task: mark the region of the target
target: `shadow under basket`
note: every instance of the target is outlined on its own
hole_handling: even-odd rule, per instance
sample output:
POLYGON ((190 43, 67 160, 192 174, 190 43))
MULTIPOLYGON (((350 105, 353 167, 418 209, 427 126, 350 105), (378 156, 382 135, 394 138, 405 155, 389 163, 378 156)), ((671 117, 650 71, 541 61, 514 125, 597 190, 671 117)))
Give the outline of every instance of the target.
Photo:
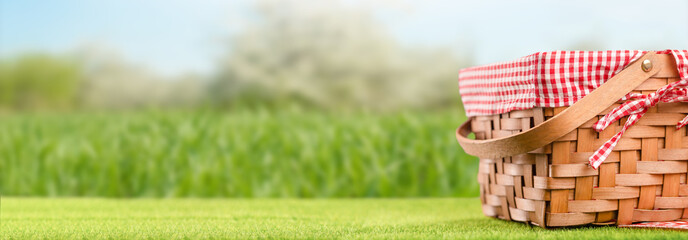
MULTIPOLYGON (((482 208, 485 215, 506 220, 530 223, 543 227, 555 227, 593 224, 602 225, 619 225, 649 221, 670 221, 688 218, 688 185, 686 181, 688 170, 688 127, 676 129, 676 124, 688 114, 688 103, 660 103, 651 108, 641 119, 627 130, 604 163, 596 170, 587 163, 590 156, 621 129, 627 119, 623 118, 599 133, 591 127, 597 120, 621 104, 617 97, 605 106, 597 106, 602 110, 580 119, 583 115, 572 109, 593 103, 605 104, 599 101, 580 101, 569 107, 519 110, 497 115, 471 117, 457 132, 457 138, 467 153, 478 152, 493 157, 486 157, 476 153, 480 158, 478 178, 482 208), (523 134, 542 126, 549 129, 539 129, 540 135, 523 134), (511 147, 519 150, 507 151, 496 158, 492 152, 498 152, 511 147), (557 120, 562 126, 547 123, 559 115, 566 115, 557 120), (551 132, 567 131, 554 138, 551 132), (467 135, 472 132, 476 139, 468 139, 467 135), (574 113, 566 113, 568 108, 574 113)), ((620 87, 630 78, 638 79, 631 91, 643 94, 651 93, 666 85, 680 80, 675 61, 668 55, 655 55, 655 72, 642 71, 639 63, 633 64, 586 97, 591 98, 605 96, 606 92, 594 93, 620 87), (613 80, 621 83, 611 87, 613 80)))

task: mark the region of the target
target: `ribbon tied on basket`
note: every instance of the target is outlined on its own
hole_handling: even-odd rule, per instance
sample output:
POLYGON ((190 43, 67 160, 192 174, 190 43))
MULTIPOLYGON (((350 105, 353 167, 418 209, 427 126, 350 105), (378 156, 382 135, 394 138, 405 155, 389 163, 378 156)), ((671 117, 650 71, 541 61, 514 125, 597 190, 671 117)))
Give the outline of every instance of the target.
MULTIPOLYGON (((655 92, 645 95, 637 93, 629 93, 620 100, 627 101, 615 108, 607 114, 599 119, 593 126, 596 131, 601 132, 611 124, 624 117, 628 116, 627 120, 619 132, 615 134, 612 138, 607 141, 597 150, 593 154, 589 159, 589 163, 593 169, 597 169, 606 159, 615 147, 626 130, 633 125, 652 107, 661 102, 665 103, 678 102, 688 102, 688 91, 686 88, 688 81, 683 80, 667 85, 659 89, 655 92)), ((679 129, 688 124, 688 116, 687 116, 677 123, 676 128, 679 129)))

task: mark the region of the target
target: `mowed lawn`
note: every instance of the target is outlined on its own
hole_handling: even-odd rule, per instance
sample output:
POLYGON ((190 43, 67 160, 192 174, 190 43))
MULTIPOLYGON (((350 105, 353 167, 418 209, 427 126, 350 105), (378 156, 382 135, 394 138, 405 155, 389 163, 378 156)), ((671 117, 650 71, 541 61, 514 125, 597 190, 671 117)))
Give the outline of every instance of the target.
POLYGON ((267 238, 312 239, 500 239, 508 238, 539 239, 687 239, 688 233, 683 232, 656 230, 622 229, 611 227, 590 227, 546 230, 522 224, 493 219, 482 216, 478 198, 408 199, 181 199, 112 199, 90 198, 15 198, 3 197, 0 216, 1 223, 0 236, 4 239, 218 239, 235 238, 244 239, 267 238))

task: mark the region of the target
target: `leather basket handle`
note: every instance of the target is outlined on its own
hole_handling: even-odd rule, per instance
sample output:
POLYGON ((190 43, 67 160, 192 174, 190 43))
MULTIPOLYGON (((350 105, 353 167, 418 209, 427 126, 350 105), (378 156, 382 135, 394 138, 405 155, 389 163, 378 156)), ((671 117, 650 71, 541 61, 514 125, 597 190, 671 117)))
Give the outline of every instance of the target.
POLYGON ((516 155, 529 152, 546 145, 564 136, 599 114, 651 77, 658 73, 662 68, 674 61, 669 55, 660 55, 653 52, 648 52, 639 59, 611 78, 605 83, 560 113, 546 121, 528 130, 506 137, 484 140, 477 140, 466 138, 471 131, 471 117, 456 130, 456 138, 466 153, 482 158, 493 159, 516 155), (650 60, 653 66, 649 71, 644 71, 640 65, 646 60, 650 60))

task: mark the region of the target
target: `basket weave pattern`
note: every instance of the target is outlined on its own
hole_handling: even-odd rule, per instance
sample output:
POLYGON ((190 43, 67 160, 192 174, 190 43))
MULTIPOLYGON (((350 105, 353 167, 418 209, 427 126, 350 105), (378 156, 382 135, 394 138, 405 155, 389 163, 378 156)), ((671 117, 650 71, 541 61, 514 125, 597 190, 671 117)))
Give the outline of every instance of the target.
MULTIPOLYGON (((688 185, 685 180, 688 170, 688 136, 686 128, 676 129, 676 123, 688 114, 688 103, 661 103, 650 109, 635 125, 628 129, 605 162, 596 171, 588 165, 588 159, 596 149, 615 134, 625 122, 625 117, 600 133, 591 128, 594 122, 620 104, 620 101, 583 125, 552 143, 528 153, 497 159, 480 159, 478 178, 484 215, 503 219, 531 223, 543 227, 571 226, 590 224, 625 224, 644 221, 668 221, 688 218, 688 185)), ((477 140, 505 137, 534 127, 567 108, 538 108, 514 111, 498 115, 474 117, 471 126, 477 140)), ((670 76, 657 76, 649 79, 634 90, 639 93, 648 94, 665 85, 680 80, 675 72, 670 76)))

